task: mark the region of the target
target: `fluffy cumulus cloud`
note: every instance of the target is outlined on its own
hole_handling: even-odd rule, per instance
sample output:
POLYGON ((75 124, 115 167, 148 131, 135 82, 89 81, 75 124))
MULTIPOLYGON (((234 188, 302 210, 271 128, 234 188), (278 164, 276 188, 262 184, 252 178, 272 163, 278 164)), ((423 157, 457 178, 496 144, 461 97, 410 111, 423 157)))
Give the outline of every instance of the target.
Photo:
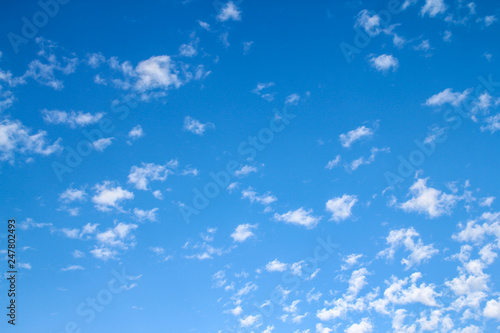
POLYGON ((132 167, 128 176, 128 182, 134 185, 136 189, 143 190, 149 190, 149 183, 152 181, 165 181, 169 175, 174 173, 173 171, 178 165, 178 160, 172 160, 162 165, 151 163, 142 163, 141 166, 134 166, 132 167))
POLYGON ((251 203, 257 202, 258 203, 266 206, 278 200, 277 199, 277 198, 269 192, 260 195, 250 187, 247 189, 242 191, 242 199, 246 199, 250 200, 251 203))
POLYGON ((417 281, 422 278, 422 274, 420 272, 416 272, 409 277, 403 279, 399 279, 395 277, 392 277, 389 285, 384 292, 385 299, 394 304, 401 305, 414 303, 418 303, 432 307, 438 306, 436 299, 436 297, 441 295, 435 291, 435 285, 431 284, 422 283, 418 286, 417 281))
POLYGON ((145 135, 143 130, 142 126, 138 124, 138 125, 131 129, 128 134, 128 137, 135 140, 136 139, 143 137, 145 135))
POLYGON ((259 321, 260 317, 260 315, 248 315, 243 318, 240 319, 241 328, 242 327, 249 327, 253 326, 259 321))
POLYGON ((344 332, 349 333, 366 333, 373 332, 373 326, 368 318, 363 318, 361 322, 360 323, 356 323, 350 326, 344 330, 344 332))
POLYGON ((76 201, 81 201, 85 200, 87 194, 84 188, 77 189, 77 188, 70 187, 60 194, 59 199, 61 201, 65 203, 68 203, 76 201))
POLYGON ((352 208, 356 203, 358 201, 357 196, 344 194, 344 195, 340 197, 336 197, 331 199, 326 202, 326 210, 332 214, 331 220, 338 222, 346 219, 352 216, 352 208))
POLYGON ((355 26, 363 28, 370 36, 377 36, 381 31, 381 20, 380 16, 375 13, 371 13, 365 9, 358 13, 356 19, 355 26))
POLYGON ((252 173, 256 173, 258 170, 258 168, 254 166, 246 165, 244 165, 239 169, 234 172, 235 176, 240 177, 244 177, 252 173))
POLYGON ((374 55, 369 58, 370 63, 372 67, 376 69, 378 71, 385 73, 391 70, 395 71, 399 68, 399 63, 398 59, 391 55, 387 54, 381 54, 383 55, 376 56, 374 55))
POLYGON ((493 299, 487 302, 483 313, 486 318, 490 318, 495 319, 500 322, 500 301, 493 299))
POLYGON ((47 133, 44 131, 40 131, 33 135, 31 129, 23 125, 20 121, 16 120, 5 119, 0 122, 0 161, 14 161, 16 154, 25 155, 31 155, 35 154, 47 156, 63 150, 60 144, 60 139, 50 144, 47 138, 47 133))
POLYGON ((312 209, 306 210, 302 207, 294 211, 288 211, 287 213, 281 214, 275 213, 274 219, 278 221, 282 221, 286 223, 298 225, 303 226, 309 229, 313 228, 317 225, 320 220, 320 217, 312 216, 313 212, 312 209))
POLYGON ((401 259, 401 263, 408 269, 430 259, 439 252, 433 245, 424 245, 423 241, 420 239, 420 235, 412 228, 404 229, 392 230, 386 238, 386 243, 390 246, 379 253, 378 256, 393 259, 398 248, 403 247, 405 251, 410 252, 409 257, 401 259))
POLYGON ((136 208, 133 210, 134 214, 139 221, 145 221, 156 222, 157 220, 157 215, 158 208, 154 208, 150 210, 144 210, 136 208))
POLYGON ((105 261, 112 259, 116 259, 120 252, 128 249, 136 245, 135 237, 132 232, 139 227, 135 224, 129 224, 120 222, 115 224, 115 226, 102 232, 97 232, 95 236, 97 243, 90 252, 95 258, 105 261))
POLYGON ((266 264, 266 267, 265 267, 268 272, 283 272, 288 269, 288 264, 280 262, 278 259, 276 259, 266 264))
POLYGON ((469 95, 471 91, 470 89, 465 90, 462 92, 454 92, 452 88, 447 88, 441 92, 437 93, 426 100, 425 105, 430 106, 442 106, 448 104, 455 106, 459 106, 469 95))
POLYGON ((92 147, 97 151, 101 152, 111 145, 114 138, 112 137, 108 138, 102 138, 92 142, 92 147))
POLYGON ((431 17, 435 17, 436 15, 444 13, 447 9, 447 5, 444 2, 444 0, 425 0, 425 4, 424 5, 421 9, 421 15, 423 16, 428 15, 431 17))
POLYGON ((237 6, 232 2, 234 1, 230 1, 226 3, 226 4, 222 6, 220 11, 218 15, 217 16, 217 20, 224 22, 229 20, 240 21, 241 19, 241 12, 237 6))
POLYGON ((172 87, 178 88, 183 84, 176 69, 174 63, 169 56, 164 55, 162 56, 155 56, 140 62, 134 71, 137 73, 138 79, 134 87, 139 91, 145 91, 159 88, 164 89, 168 89, 172 87))
POLYGON ((399 207, 405 211, 410 212, 414 212, 426 215, 431 218, 435 218, 445 214, 450 214, 456 203, 460 198, 453 194, 448 194, 434 188, 427 186, 428 178, 421 178, 416 180, 414 184, 410 188, 410 192, 411 198, 407 201, 400 204, 399 207))
POLYGON ((94 189, 96 193, 92 198, 92 201, 95 205, 98 210, 105 211, 109 211, 113 208, 121 210, 121 207, 118 205, 122 202, 126 200, 130 200, 134 198, 134 194, 131 192, 124 189, 120 186, 116 186, 113 182, 108 181, 104 181, 103 183, 95 185, 94 189))
POLYGON ((209 73, 202 64, 197 66, 185 64, 179 61, 177 63, 170 55, 159 55, 140 61, 135 67, 128 61, 120 62, 117 57, 112 57, 104 61, 115 75, 107 78, 106 74, 98 74, 95 78, 95 82, 102 85, 111 85, 122 90, 131 91, 138 94, 139 99, 147 101, 153 98, 159 98, 165 96, 168 90, 179 88, 192 80, 199 80, 204 79, 209 73), (116 76, 121 74, 121 78, 116 76))
POLYGON ((231 235, 231 236, 235 242, 243 242, 252 237, 255 235, 252 230, 257 228, 257 225, 253 225, 248 223, 246 224, 241 224, 237 226, 235 230, 231 235))
POLYGON ((197 135, 203 135, 208 128, 212 128, 215 126, 211 123, 202 123, 199 121, 189 116, 186 116, 184 120, 184 130, 185 130, 197 135))

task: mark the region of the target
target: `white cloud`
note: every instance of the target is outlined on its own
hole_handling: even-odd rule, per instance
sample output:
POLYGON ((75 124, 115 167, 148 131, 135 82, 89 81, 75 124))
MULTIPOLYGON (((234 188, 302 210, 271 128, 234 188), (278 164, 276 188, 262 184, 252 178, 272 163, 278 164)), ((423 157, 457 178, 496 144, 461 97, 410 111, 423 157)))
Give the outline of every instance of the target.
POLYGON ((197 120, 190 117, 191 116, 186 116, 184 120, 184 130, 186 130, 194 134, 201 135, 203 135, 207 128, 212 128, 215 126, 211 123, 206 123, 204 124, 197 120))
POLYGON ((243 311, 242 307, 238 305, 238 306, 230 310, 230 313, 235 316, 239 316, 243 311))
POLYGON ((103 211, 108 211, 112 208, 121 209, 119 203, 125 200, 129 200, 135 198, 133 193, 123 189, 119 186, 115 186, 112 182, 105 181, 101 184, 96 184, 94 188, 96 190, 96 194, 93 196, 92 200, 95 204, 97 209, 103 211))
POLYGON ((499 113, 494 116, 489 116, 491 117, 486 118, 485 123, 486 121, 486 125, 481 126, 481 131, 490 131, 491 133, 495 133, 495 132, 500 130, 500 113, 499 113))
POLYGON ((78 265, 72 265, 65 268, 62 268, 61 271, 71 271, 80 270, 84 270, 84 268, 82 266, 78 265))
POLYGON ((179 53, 181 56, 190 57, 194 57, 198 53, 197 49, 197 45, 200 39, 196 38, 187 44, 182 44, 179 48, 179 53))
POLYGON ((81 111, 76 112, 74 111, 69 112, 57 110, 51 110, 44 109, 42 112, 44 121, 50 124, 64 124, 70 126, 71 128, 82 127, 97 123, 105 115, 102 112, 94 114, 88 113, 90 112, 85 113, 81 111))
POLYGON ((199 21, 197 21, 200 26, 201 27, 206 30, 208 30, 206 31, 210 30, 210 24, 206 22, 198 20, 199 21))
POLYGON ((396 71, 398 69, 399 65, 399 61, 394 56, 387 54, 381 54, 383 55, 375 56, 371 56, 369 59, 371 66, 377 70, 377 71, 385 73, 392 69, 392 71, 396 71))
POLYGON ((139 123, 138 125, 131 129, 129 133, 128 132, 128 137, 134 140, 144 136, 144 132, 141 125, 139 123))
POLYGON ((342 197, 336 197, 331 199, 327 201, 326 206, 326 210, 332 214, 331 220, 337 221, 338 222, 346 219, 353 215, 352 214, 351 210, 358 200, 357 196, 344 194, 342 197))
POLYGON ((134 184, 135 188, 142 190, 149 190, 148 186, 150 181, 154 180, 165 181, 168 175, 173 174, 172 170, 178 166, 178 160, 171 160, 163 165, 151 163, 142 163, 141 166, 134 166, 132 167, 128 176, 128 182, 134 184))
POLYGON ((306 210, 302 208, 302 207, 294 211, 288 211, 287 213, 281 214, 275 213, 274 219, 278 221, 283 221, 286 223, 294 224, 303 226, 309 229, 315 227, 320 220, 320 217, 316 217, 312 215, 313 209, 306 210))
POLYGON ((115 250, 114 250, 107 248, 96 248, 90 251, 90 253, 95 257, 98 259, 100 259, 106 261, 110 259, 115 259, 118 252, 115 250))
POLYGON ((60 139, 56 140, 53 144, 49 144, 47 140, 47 133, 44 131, 40 131, 36 134, 30 134, 31 130, 19 121, 15 120, 4 119, 0 123, 0 161, 14 161, 14 156, 16 153, 23 154, 38 154, 47 156, 62 150, 60 143, 60 139))
POLYGON ((399 207, 400 208, 407 212, 416 212, 422 214, 426 214, 431 218, 435 218, 445 214, 451 214, 452 209, 460 197, 451 194, 447 194, 439 190, 429 187, 426 185, 428 178, 424 179, 417 179, 414 184, 410 188, 410 193, 412 198, 405 202, 400 204, 399 207))
POLYGON ((160 190, 156 190, 152 192, 153 196, 157 199, 161 200, 163 199, 163 195, 161 191, 160 190))
POLYGON ((18 262, 17 267, 26 269, 31 270, 32 267, 30 263, 19 263, 18 262))
POLYGON ((422 277, 421 273, 417 272, 412 274, 410 278, 398 279, 392 276, 392 282, 388 288, 384 291, 384 295, 391 303, 400 305, 414 303, 420 303, 427 306, 438 306, 435 296, 436 297, 441 295, 434 290, 435 286, 432 284, 423 283, 417 286, 416 281, 422 277), (405 288, 411 281, 411 283, 405 290, 405 288))
POLYGON ((267 328, 261 333, 270 333, 275 329, 274 325, 270 325, 272 326, 267 326, 267 328))
POLYGON ((71 187, 67 189, 64 192, 59 195, 59 200, 65 203, 68 203, 76 201, 84 201, 87 194, 85 190, 86 189, 76 189, 71 187))
POLYGON ((147 220, 153 222, 157 221, 157 218, 156 213, 158 210, 158 208, 154 208, 150 210, 144 210, 136 208, 134 208, 134 214, 139 221, 142 221, 147 220))
POLYGON ((235 231, 231 234, 231 236, 235 242, 243 242, 254 235, 254 234, 251 229, 256 229, 258 225, 246 224, 241 224, 236 227, 235 231))
POLYGON ((349 285, 345 298, 346 301, 354 301, 361 290, 367 285, 366 276, 368 273, 367 269, 363 267, 357 270, 353 271, 349 280, 349 285))
POLYGON ((126 249, 130 246, 135 246, 134 239, 135 237, 130 233, 139 227, 135 224, 127 224, 119 222, 114 228, 110 228, 104 232, 96 234, 96 239, 100 242, 103 247, 110 248, 117 247, 121 248, 126 249))
POLYGON ((444 2, 443 0, 426 0, 426 1, 420 12, 423 17, 427 14, 431 17, 435 17, 436 15, 444 13, 447 9, 447 7, 444 2))
POLYGON ((329 333, 333 332, 333 330, 329 328, 324 326, 320 323, 317 323, 315 327, 316 329, 316 333, 329 333))
POLYGON ((307 302, 310 303, 313 301, 318 302, 322 295, 321 291, 320 293, 319 291, 314 293, 315 288, 313 288, 307 293, 306 298, 307 302))
POLYGON ((470 111, 474 114, 475 114, 480 111, 487 112, 490 107, 491 107, 493 103, 493 99, 491 95, 487 92, 484 92, 478 97, 476 101, 474 101, 472 110, 470 111))
POLYGON ((109 146, 112 144, 112 139, 113 141, 114 137, 109 137, 111 138, 102 138, 93 142, 92 143, 93 148, 97 151, 103 152, 101 151, 103 151, 109 146))
POLYGON ((91 67, 93 68, 97 68, 98 67, 106 61, 106 58, 100 53, 87 53, 85 62, 91 67))
POLYGON ((51 223, 41 223, 35 222, 32 218, 28 218, 24 221, 23 221, 18 225, 20 229, 27 230, 33 228, 40 228, 47 227, 51 227, 54 225, 51 223))
POLYGON ((276 201, 277 199, 276 197, 269 192, 266 192, 266 193, 262 195, 258 195, 256 191, 255 191, 250 187, 247 189, 242 191, 242 199, 246 199, 245 198, 249 199, 251 203, 252 203, 256 202, 266 206, 276 201))
POLYGON ((422 51, 426 52, 432 49, 431 45, 430 44, 429 40, 422 40, 419 44, 413 47, 416 51, 422 51))
POLYGON ((487 318, 491 318, 500 321, 500 302, 494 299, 487 302, 484 310, 483 315, 487 318))
POLYGON ((258 83, 256 88, 252 90, 252 93, 254 93, 260 96, 264 99, 268 101, 272 101, 274 98, 274 93, 266 93, 262 94, 262 90, 267 89, 275 85, 275 83, 271 82, 267 82, 269 83, 258 83))
POLYGON ((99 224, 94 224, 88 223, 81 228, 82 229, 76 228, 71 229, 67 228, 62 228, 60 231, 67 237, 73 239, 90 239, 91 235, 95 233, 99 224))
POLYGON ((369 158, 361 157, 353 161, 348 165, 346 167, 347 170, 351 170, 352 171, 356 170, 359 166, 364 165, 368 165, 374 162, 375 160, 376 155, 380 152, 390 152, 390 150, 387 146, 387 148, 378 148, 374 147, 371 149, 371 153, 369 158))
POLYGON ((20 79, 24 81, 25 78, 31 78, 41 84, 52 88, 56 90, 60 90, 63 89, 64 85, 62 81, 56 78, 56 73, 59 72, 65 75, 75 72, 79 60, 76 58, 63 57, 63 62, 59 61, 57 56, 51 52, 52 47, 56 45, 55 44, 38 36, 35 40, 41 49, 37 54, 41 58, 31 61, 28 66, 28 69, 20 79))
POLYGON ((445 129, 440 127, 436 125, 433 125, 429 130, 428 134, 427 135, 424 140, 424 143, 427 144, 434 143, 438 138, 442 137, 445 133, 445 129))
POLYGON ((453 235, 453 238, 461 242, 470 242, 474 243, 479 244, 484 241, 486 236, 495 236, 499 246, 500 244, 500 213, 491 213, 487 212, 482 214, 478 219, 467 222, 465 229, 460 223, 459 226, 463 229, 457 234, 453 235), (481 224, 479 222, 485 222, 481 224))
POLYGON ((490 207, 495 199, 495 197, 491 196, 492 197, 487 197, 482 199, 480 203, 480 206, 486 207, 490 207))
POLYGON ((155 253, 155 254, 160 255, 164 254, 165 252, 165 250, 161 247, 150 247, 149 249, 155 253))
POLYGON ((458 106, 467 98, 471 91, 470 89, 467 89, 462 92, 453 92, 452 88, 447 88, 441 92, 432 96, 426 100, 425 105, 428 106, 442 106, 446 104, 450 104, 453 106, 458 106))
POLYGON ((358 260, 364 256, 361 254, 351 254, 341 260, 346 264, 344 264, 341 266, 341 270, 346 270, 352 267, 357 264, 358 264, 358 260))
POLYGON ((138 79, 135 84, 135 88, 139 91, 145 91, 159 88, 162 89, 168 89, 172 87, 178 88, 183 84, 178 75, 178 72, 175 68, 175 64, 168 55, 163 55, 161 56, 154 56, 146 60, 140 62, 135 69, 135 73, 138 79))
POLYGON ((337 155, 334 160, 329 161, 325 167, 327 169, 331 170, 339 164, 341 160, 341 156, 339 155, 337 155))
POLYGON ((289 95, 285 100, 285 104, 290 105, 294 105, 298 104, 298 103, 300 99, 300 95, 294 93, 294 94, 289 95))
POLYGON ((280 262, 280 261, 276 259, 266 264, 266 270, 269 272, 281 272, 285 271, 288 267, 288 264, 280 262))
POLYGON ((429 259, 439 252, 433 245, 424 245, 420 237, 419 233, 412 228, 404 229, 392 230, 386 238, 386 242, 390 247, 378 253, 377 257, 385 257, 391 259, 393 258, 396 250, 401 247, 404 247, 405 251, 411 252, 407 258, 403 258, 401 262, 405 267, 406 270, 429 259))
POLYGON ((248 315, 243 318, 239 320, 242 327, 248 327, 253 326, 259 321, 260 317, 260 315, 248 315))
POLYGON ((229 1, 222 7, 218 15, 217 16, 217 20, 223 22, 230 20, 240 21, 241 19, 241 12, 237 6, 231 1, 229 1))
POLYGON ((495 15, 490 15, 485 17, 484 18, 485 26, 489 26, 495 22, 499 21, 496 19, 495 15))
POLYGON ((248 174, 257 172, 258 171, 257 167, 246 165, 244 165, 239 169, 234 172, 235 176, 239 177, 243 177, 248 175, 248 174))
POLYGON ((233 182, 229 184, 226 189, 228 192, 232 193, 233 190, 237 188, 237 187, 241 184, 237 182, 233 182))
POLYGON ((345 333, 368 333, 373 331, 373 326, 368 318, 363 318, 361 322, 357 324, 354 324, 344 330, 345 333))
POLYGON ((76 258, 82 258, 86 255, 81 251, 77 250, 74 250, 72 254, 73 257, 76 258))
POLYGON ((357 128, 346 133, 344 133, 339 136, 340 140, 341 143, 343 147, 348 148, 355 142, 365 137, 368 137, 374 135, 373 130, 364 126, 361 126, 357 128))
POLYGON ((381 31, 380 21, 380 17, 375 13, 371 13, 366 9, 360 11, 357 16, 355 26, 358 27, 362 27, 369 35, 373 37, 379 35, 381 31))

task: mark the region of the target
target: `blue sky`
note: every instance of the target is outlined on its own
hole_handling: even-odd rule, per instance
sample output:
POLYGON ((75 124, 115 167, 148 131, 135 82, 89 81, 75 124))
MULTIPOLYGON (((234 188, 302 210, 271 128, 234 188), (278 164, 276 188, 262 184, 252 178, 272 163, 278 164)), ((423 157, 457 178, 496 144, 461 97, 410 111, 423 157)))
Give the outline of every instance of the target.
MULTIPOLYGON (((272 2, 175 0, 150 2, 44 0, 37 2, 3 1, 0 47, 0 177, 2 221, 17 220, 18 306, 17 328, 1 321, 2 332, 240 332, 355 333, 378 332, 494 332, 500 328, 499 272, 500 216, 498 209, 498 136, 500 132, 499 7, 494 1, 406 0, 376 1, 276 1, 272 2)), ((0 231, 2 265, 7 271, 7 223, 0 231)), ((7 303, 7 281, 0 280, 1 301, 7 303)))

